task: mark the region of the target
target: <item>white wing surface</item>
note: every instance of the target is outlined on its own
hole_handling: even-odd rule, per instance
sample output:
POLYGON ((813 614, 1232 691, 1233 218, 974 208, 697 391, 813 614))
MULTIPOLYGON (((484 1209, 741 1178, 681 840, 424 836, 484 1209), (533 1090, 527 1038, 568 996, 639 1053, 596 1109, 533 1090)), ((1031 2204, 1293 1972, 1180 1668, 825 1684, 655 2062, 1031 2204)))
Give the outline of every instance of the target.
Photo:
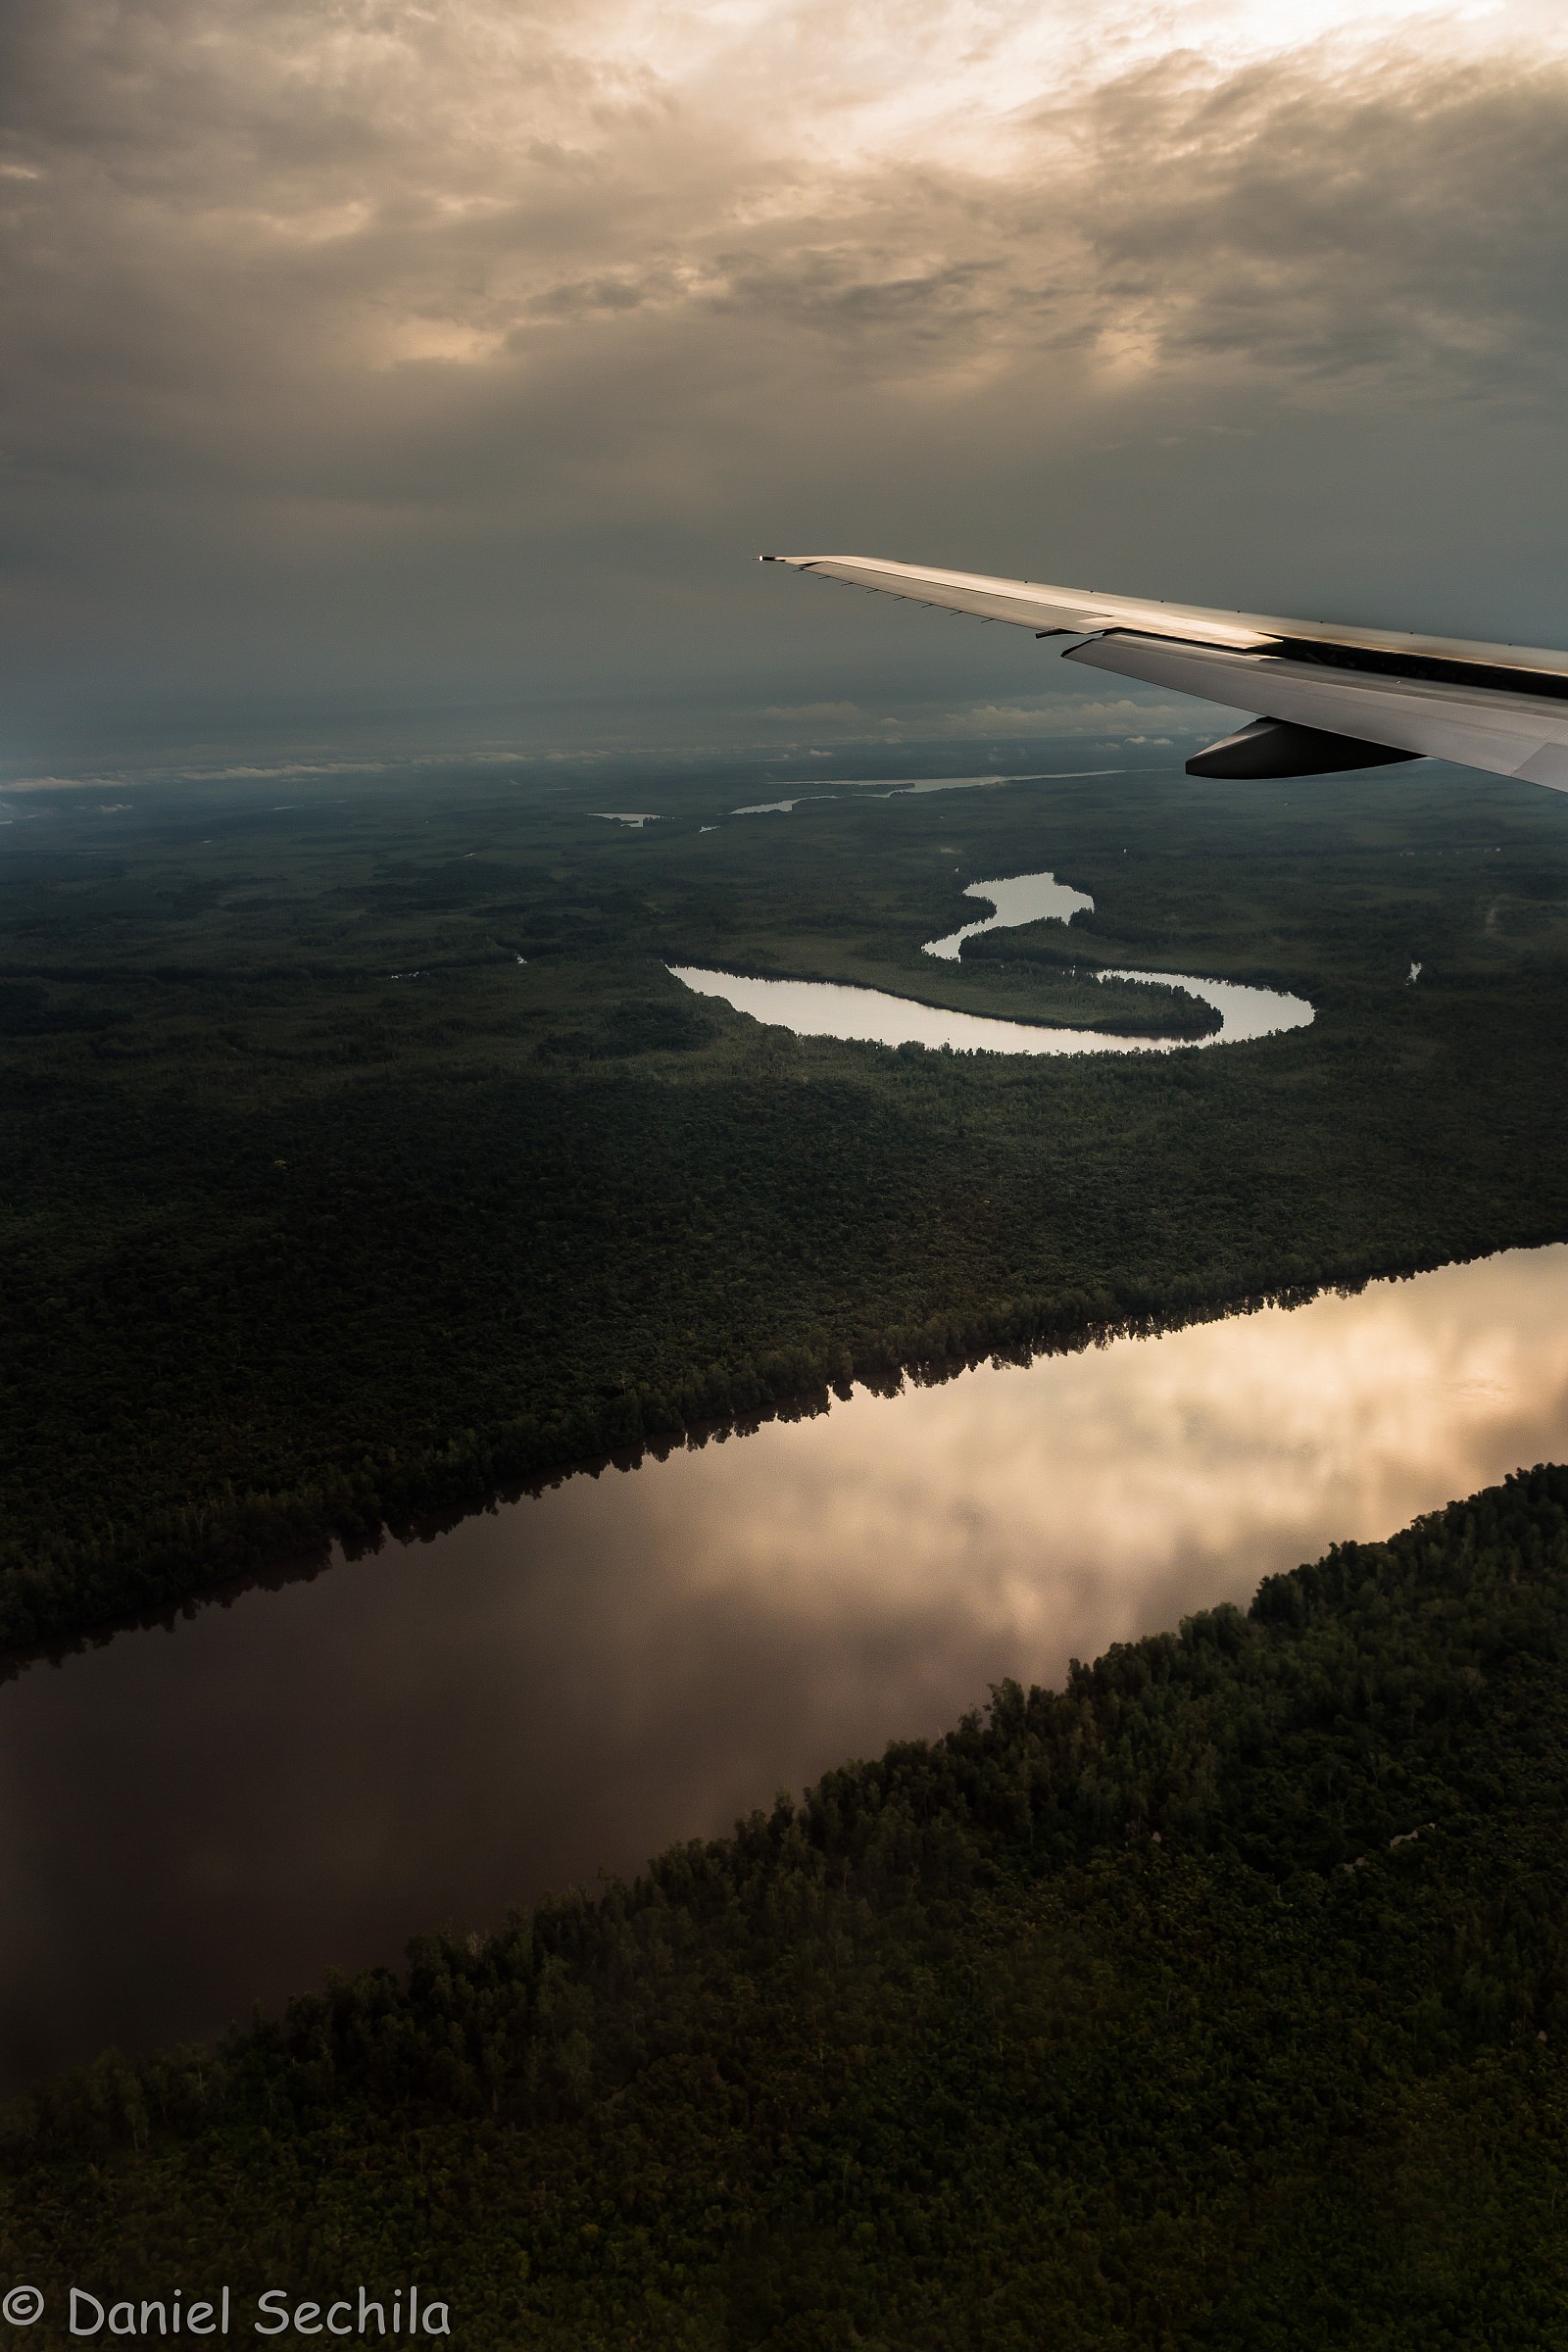
POLYGON ((1257 723, 1187 762, 1192 773, 1242 776, 1306 774, 1430 756, 1568 791, 1568 653, 1199 608, 856 557, 763 557, 763 560, 956 612, 1086 641, 1066 650, 1068 659, 1258 715, 1257 723))

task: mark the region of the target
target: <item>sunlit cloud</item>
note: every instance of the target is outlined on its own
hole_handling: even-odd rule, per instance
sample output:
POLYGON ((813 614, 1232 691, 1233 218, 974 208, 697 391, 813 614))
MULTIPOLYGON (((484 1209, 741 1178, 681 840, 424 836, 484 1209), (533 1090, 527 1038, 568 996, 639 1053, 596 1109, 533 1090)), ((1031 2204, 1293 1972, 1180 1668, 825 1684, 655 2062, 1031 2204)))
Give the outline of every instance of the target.
MULTIPOLYGON (((239 679, 336 662, 374 675, 382 644, 494 684, 523 654, 613 619, 616 647, 714 644, 737 628, 764 666, 763 589, 732 584, 754 513, 858 522, 891 552, 1048 570, 1082 539, 1159 540, 1160 512, 1110 465, 1114 513, 1092 498, 1081 460, 1166 451, 1186 486, 1234 478, 1242 432, 1278 437, 1290 416, 1331 416, 1362 442, 1409 409, 1458 444, 1479 418, 1553 414, 1568 351, 1560 289, 1568 259, 1568 20, 1525 0, 1451 9, 1346 0, 923 0, 846 11, 821 0, 575 0, 523 13, 501 0, 398 1, 325 14, 297 0, 165 0, 129 11, 66 0, 8 21, 0 165, 8 331, 0 361, 15 526, 8 627, 20 662, 183 662, 239 679)), ((837 681, 754 697, 753 708, 867 701, 837 681)), ((1163 559, 1146 590, 1182 592, 1163 559)))

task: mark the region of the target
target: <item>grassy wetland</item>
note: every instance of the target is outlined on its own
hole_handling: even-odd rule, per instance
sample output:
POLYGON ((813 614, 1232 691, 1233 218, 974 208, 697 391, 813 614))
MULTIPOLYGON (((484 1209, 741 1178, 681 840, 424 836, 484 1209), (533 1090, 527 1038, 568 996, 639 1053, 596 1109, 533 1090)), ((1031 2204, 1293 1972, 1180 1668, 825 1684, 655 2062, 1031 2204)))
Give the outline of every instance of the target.
POLYGON ((0 856, 6 1494, 0 1641, 23 1647, 174 1601, 250 1561, 480 1499, 489 1488, 811 1400, 853 1377, 931 1376, 968 1360, 1568 1234, 1568 800, 1432 766, 1289 785, 1200 784, 1166 768, 886 797, 843 761, 797 770, 697 762, 587 779, 576 766, 16 794, 0 856), (1190 998, 1093 981, 1086 967, 1167 969, 1284 988, 1315 1004, 1309 1030, 1200 1054, 1025 1060, 797 1039, 683 990, 672 963, 858 983, 1004 1018, 1193 1036, 1209 1018, 1190 998), (1096 901, 1075 922, 986 934, 949 963, 919 948, 980 915, 969 881, 1047 868, 1096 901), (729 812, 798 793, 789 812, 729 812))

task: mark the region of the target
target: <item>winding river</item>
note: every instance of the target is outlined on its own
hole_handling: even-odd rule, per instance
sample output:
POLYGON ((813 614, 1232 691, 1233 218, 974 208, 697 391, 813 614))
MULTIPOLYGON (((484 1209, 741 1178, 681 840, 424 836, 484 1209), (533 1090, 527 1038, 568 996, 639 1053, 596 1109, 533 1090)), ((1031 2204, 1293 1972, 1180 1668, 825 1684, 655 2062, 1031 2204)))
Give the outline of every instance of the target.
MULTIPOLYGON (((1122 969, 1098 969, 1095 979, 1149 984, 1183 990, 1220 1012, 1221 1027, 1197 1039, 1127 1036, 1063 1026, 1045 1026, 969 1013, 857 985, 758 977, 672 964, 671 975, 696 994, 718 998, 743 1013, 800 1036, 823 1036, 894 1047, 909 1044, 954 1051, 1038 1055, 1168 1053, 1251 1041, 1311 1024, 1315 1013, 1308 1001, 1287 993, 1177 973, 1122 969)), ((992 905, 992 915, 924 945, 923 954, 947 960, 958 961, 964 939, 1048 918, 1069 924, 1077 911, 1093 911, 1095 900, 1044 872, 972 882, 963 894, 992 905)))
POLYGON ((1568 1453, 1568 1248, 1556 1246, 1262 1312, 881 1396, 861 1392, 825 1414, 563 1486, 356 1560, 24 1672, 0 1693, 0 2012, 9 2085, 116 2041, 128 2049, 204 2035, 340 1968, 395 1957, 416 1927, 482 1927, 540 1890, 635 1867, 670 1839, 723 1831, 738 1814, 893 1738, 940 1733, 1004 1677, 1057 1683, 1069 1661, 1225 1598, 1245 1603, 1262 1574, 1315 1555, 1340 1537, 1375 1538, 1516 1466, 1568 1453))

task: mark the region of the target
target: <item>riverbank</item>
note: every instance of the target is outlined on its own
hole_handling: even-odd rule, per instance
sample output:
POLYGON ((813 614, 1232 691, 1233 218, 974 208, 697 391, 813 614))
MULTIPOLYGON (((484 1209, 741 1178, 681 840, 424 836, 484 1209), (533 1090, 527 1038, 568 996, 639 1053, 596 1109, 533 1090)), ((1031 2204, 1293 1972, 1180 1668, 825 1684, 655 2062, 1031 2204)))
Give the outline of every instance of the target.
POLYGON ((53 2086, 18 2120, 8 2149, 0 2246, 8 2272, 42 2287, 50 2343, 68 2280, 153 2297, 211 2278, 326 2302, 350 2280, 416 2279, 469 2342, 783 2347, 840 2340, 1201 2347, 1360 2340, 1396 2346, 1479 2335, 1503 2352, 1548 2340, 1568 2283, 1568 1993, 1557 1850, 1568 1719, 1568 1470, 1538 1470, 1425 1519, 1387 1544, 1342 1544, 1314 1566, 1265 1580, 1249 1613, 1217 1608, 1074 1671, 1061 1693, 1001 1689, 986 1719, 836 1773, 717 1842, 677 1847, 625 1886, 544 1904, 488 1937, 418 1939, 406 1976, 376 1970, 230 2036, 221 2053, 102 2066, 53 2086))
POLYGON ((112 2044, 130 2056, 200 2039, 337 1969, 352 1973, 397 1949, 414 1920, 486 1934, 518 1902, 626 1875, 677 1840, 718 1837, 779 1787, 801 1790, 841 1759, 941 1732, 1003 1679, 1058 1689, 1071 1665, 1223 1602, 1247 1606, 1262 1574, 1288 1571, 1347 1534, 1370 1542, 1568 1442, 1568 1244, 1017 1364, 984 1364, 958 1380, 833 1400, 831 1409, 462 1514, 423 1519, 412 1540, 317 1557, 167 1613, 166 1627, 86 1643, 58 1670, 17 1669, 0 1704, 0 1909, 24 1927, 0 1949, 0 2101, 112 2044))
POLYGON ((561 789, 363 786, 339 807, 270 812, 237 791, 166 797, 42 851, 7 852, 0 1072, 20 1114, 0 1124, 6 1246, 0 1642, 15 1650, 167 1605, 251 1563, 435 1510, 726 1422, 808 1406, 837 1382, 879 1381, 1478 1255, 1568 1235, 1568 1098, 1558 1080, 1568 1013, 1568 813, 1552 796, 1433 776, 1319 786, 1305 803, 1154 774, 798 806, 786 822, 724 815, 760 793, 698 777, 660 784, 660 825, 607 825, 561 789), (1100 962, 1277 986, 1319 1007, 1311 1028, 1215 1051, 1030 1063, 795 1039, 681 990, 667 960, 883 985, 1013 1020, 1056 1015, 1050 967, 933 959, 918 949, 975 911, 964 879, 1049 865, 1096 906, 1073 920, 1100 962))

